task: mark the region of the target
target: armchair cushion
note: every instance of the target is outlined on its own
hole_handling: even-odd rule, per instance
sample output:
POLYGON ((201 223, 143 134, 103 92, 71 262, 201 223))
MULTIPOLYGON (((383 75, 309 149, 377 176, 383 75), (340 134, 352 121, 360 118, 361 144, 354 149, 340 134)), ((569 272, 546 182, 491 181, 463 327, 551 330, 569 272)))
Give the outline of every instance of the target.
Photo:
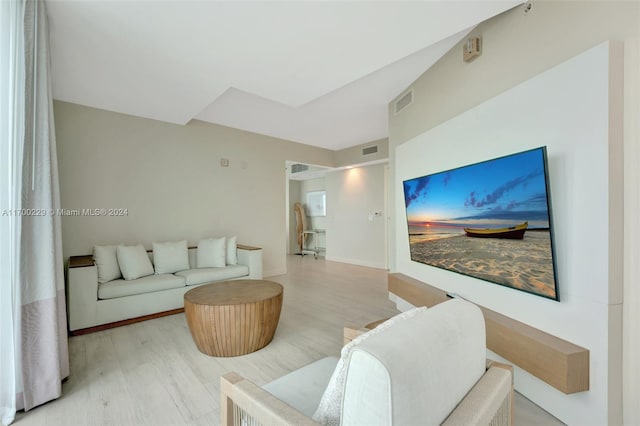
POLYGON ((486 368, 486 348, 484 319, 481 310, 471 303, 457 298, 440 304, 403 321, 400 326, 388 328, 362 342, 351 351, 348 362, 342 406, 341 425, 370 424, 407 424, 440 425, 483 375, 486 368))
POLYGON ((262 387, 276 397, 309 417, 313 415, 317 408, 324 391, 335 368, 338 361, 338 357, 326 357, 296 370, 269 383, 262 387))
POLYGON ((327 425, 336 425, 340 424, 340 415, 348 362, 348 358, 353 348, 375 335, 402 322, 407 319, 412 317, 419 313, 427 310, 427 307, 419 307, 399 314, 382 323, 372 330, 357 337, 342 348, 340 357, 332 376, 319 404, 316 411, 313 415, 313 419, 318 422, 327 425))

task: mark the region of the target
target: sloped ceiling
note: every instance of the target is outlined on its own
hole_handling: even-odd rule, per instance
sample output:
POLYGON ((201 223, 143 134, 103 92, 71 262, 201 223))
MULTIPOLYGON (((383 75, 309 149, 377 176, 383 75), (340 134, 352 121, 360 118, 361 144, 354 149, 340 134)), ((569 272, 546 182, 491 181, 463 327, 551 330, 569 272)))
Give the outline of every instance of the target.
POLYGON ((50 24, 53 89, 55 99, 183 125, 196 119, 335 150, 345 148, 387 136, 387 104, 479 23, 516 5, 522 1, 327 2, 323 1, 254 2, 236 1, 138 1, 46 0, 50 24))

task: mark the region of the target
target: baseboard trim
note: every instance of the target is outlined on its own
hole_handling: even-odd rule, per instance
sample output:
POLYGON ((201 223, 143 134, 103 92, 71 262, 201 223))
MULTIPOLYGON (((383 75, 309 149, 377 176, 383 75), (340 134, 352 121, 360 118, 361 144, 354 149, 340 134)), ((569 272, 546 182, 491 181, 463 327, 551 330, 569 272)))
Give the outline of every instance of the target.
POLYGON ((177 309, 171 310, 147 315, 129 319, 114 322, 72 331, 68 332, 70 336, 76 336, 83 335, 96 332, 131 324, 149 320, 171 315, 182 313, 184 312, 184 308, 179 308, 177 309))

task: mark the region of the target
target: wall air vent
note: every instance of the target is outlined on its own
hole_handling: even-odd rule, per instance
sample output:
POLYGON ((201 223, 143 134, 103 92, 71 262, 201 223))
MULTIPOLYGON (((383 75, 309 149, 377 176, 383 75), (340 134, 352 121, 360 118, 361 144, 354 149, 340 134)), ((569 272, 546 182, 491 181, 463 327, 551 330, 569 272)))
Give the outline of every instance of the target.
POLYGON ((413 90, 411 89, 401 97, 401 98, 396 101, 395 106, 395 113, 396 115, 411 104, 413 101, 413 90))
POLYGON ((364 156, 376 153, 378 152, 378 147, 379 146, 376 145, 372 146, 366 147, 362 149, 362 155, 364 156))
POLYGON ((293 164, 291 168, 291 173, 297 173, 307 171, 309 168, 309 166, 305 164, 293 164))

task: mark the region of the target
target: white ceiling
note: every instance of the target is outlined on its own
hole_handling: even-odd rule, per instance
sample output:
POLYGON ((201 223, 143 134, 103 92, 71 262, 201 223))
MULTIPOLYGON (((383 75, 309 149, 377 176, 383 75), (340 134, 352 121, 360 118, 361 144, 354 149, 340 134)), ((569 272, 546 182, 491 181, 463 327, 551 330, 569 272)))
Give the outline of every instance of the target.
POLYGON ((164 1, 46 0, 50 26, 53 90, 54 98, 84 105, 184 125, 194 118, 201 120, 335 150, 387 137, 387 104, 480 22, 519 4, 522 0, 472 1, 362 1, 340 2, 318 1, 164 1))

